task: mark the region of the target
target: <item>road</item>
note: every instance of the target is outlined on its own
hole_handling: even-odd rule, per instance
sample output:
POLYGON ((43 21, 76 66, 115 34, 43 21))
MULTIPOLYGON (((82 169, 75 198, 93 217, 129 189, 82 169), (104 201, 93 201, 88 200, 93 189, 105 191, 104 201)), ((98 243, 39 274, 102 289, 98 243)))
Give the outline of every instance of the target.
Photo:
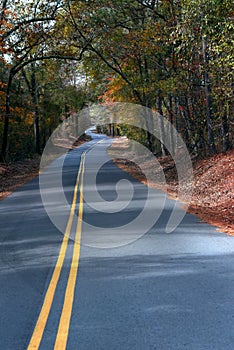
MULTIPOLYGON (((166 198, 162 212, 157 222, 142 235, 145 222, 135 224, 134 228, 129 224, 139 216, 147 196, 148 189, 115 166, 108 158, 107 149, 111 141, 107 139, 102 139, 97 135, 96 139, 68 153, 63 165, 63 190, 70 209, 64 208, 55 199, 59 191, 53 181, 56 171, 56 162, 41 175, 46 178, 52 199, 44 206, 40 195, 38 178, 31 181, 0 203, 0 307, 0 350, 40 349, 45 350, 55 349, 82 350, 146 350, 150 349, 167 350, 232 350, 234 342, 234 238, 218 232, 210 225, 200 222, 197 217, 187 214, 173 233, 165 233, 165 227, 175 202, 166 198), (121 182, 119 198, 116 184, 122 178, 132 183, 132 200, 128 202, 127 182, 121 182), (98 196, 91 180, 100 159, 105 163, 100 169, 96 179, 98 196), (103 212, 99 210, 99 201, 104 200, 103 212), (63 235, 57 227, 63 226, 63 235), (54 219, 59 224, 54 226, 54 219)), ((165 196, 159 190, 154 190, 148 220, 154 215, 162 204, 165 196)))

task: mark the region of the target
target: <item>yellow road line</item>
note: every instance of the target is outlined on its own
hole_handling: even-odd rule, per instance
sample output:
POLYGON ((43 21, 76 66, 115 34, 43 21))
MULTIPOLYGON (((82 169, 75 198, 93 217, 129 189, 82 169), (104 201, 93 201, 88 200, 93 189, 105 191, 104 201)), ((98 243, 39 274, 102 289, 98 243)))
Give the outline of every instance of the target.
POLYGON ((66 291, 64 301, 63 308, 58 329, 54 350, 66 350, 66 348, 68 337, 71 317, 74 298, 75 288, 77 277, 79 264, 80 252, 80 245, 82 225, 83 209, 83 190, 84 168, 84 162, 83 164, 82 175, 80 185, 80 199, 78 220, 77 225, 75 243, 74 241, 73 255, 66 291))
POLYGON ((40 345, 48 318, 51 308, 53 302, 54 296, 64 262, 70 234, 76 206, 78 189, 81 174, 83 167, 83 165, 85 154, 83 153, 81 160, 79 169, 74 190, 73 199, 69 217, 59 254, 53 273, 49 286, 47 290, 41 310, 33 333, 29 344, 27 349, 29 350, 38 349, 40 345))

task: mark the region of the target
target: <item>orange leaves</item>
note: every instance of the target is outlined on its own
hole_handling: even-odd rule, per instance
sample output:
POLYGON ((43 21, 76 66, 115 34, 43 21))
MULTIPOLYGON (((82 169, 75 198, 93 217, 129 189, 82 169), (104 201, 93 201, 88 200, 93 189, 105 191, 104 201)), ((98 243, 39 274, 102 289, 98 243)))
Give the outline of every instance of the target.
POLYGON ((4 82, 0 81, 0 111, 2 111, 2 113, 5 109, 5 102, 6 94, 4 90, 5 90, 6 86, 6 84, 4 82))
POLYGON ((13 112, 20 115, 22 110, 22 108, 18 107, 14 107, 16 108, 11 108, 13 112))
POLYGON ((5 83, 0 81, 0 89, 5 89, 6 85, 5 83))

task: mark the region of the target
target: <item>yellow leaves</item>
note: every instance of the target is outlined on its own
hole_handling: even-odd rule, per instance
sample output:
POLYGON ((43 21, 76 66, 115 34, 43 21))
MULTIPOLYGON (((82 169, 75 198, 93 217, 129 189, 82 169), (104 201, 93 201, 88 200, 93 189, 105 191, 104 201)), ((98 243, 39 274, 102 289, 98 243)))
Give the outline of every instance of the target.
POLYGON ((33 123, 34 114, 31 112, 27 112, 25 115, 24 119, 24 123, 27 125, 32 125, 33 123))

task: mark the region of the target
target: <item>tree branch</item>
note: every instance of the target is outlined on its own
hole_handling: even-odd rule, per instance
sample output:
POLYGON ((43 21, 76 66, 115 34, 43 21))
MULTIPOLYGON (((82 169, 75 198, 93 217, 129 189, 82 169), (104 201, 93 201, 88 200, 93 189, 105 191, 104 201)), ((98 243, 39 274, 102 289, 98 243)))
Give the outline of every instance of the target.
POLYGON ((1 14, 0 19, 0 28, 2 23, 2 22, 4 18, 4 14, 7 6, 7 1, 9 0, 4 0, 2 4, 1 14))
POLYGON ((132 83, 123 72, 120 68, 119 63, 118 65, 119 69, 108 61, 100 51, 95 48, 92 44, 81 31, 78 27, 72 12, 70 5, 70 1, 68 1, 68 7, 71 18, 75 28, 78 32, 80 36, 86 43, 87 47, 90 47, 90 50, 96 54, 108 67, 122 77, 123 80, 128 84, 131 89, 133 93, 137 98, 142 105, 143 101, 139 93, 134 87, 132 83))
POLYGON ((147 2, 143 0, 137 0, 138 3, 144 7, 149 9, 154 12, 155 15, 162 19, 166 22, 167 20, 165 16, 164 16, 155 9, 156 7, 156 0, 148 1, 147 2))
POLYGON ((26 25, 39 22, 55 21, 54 15, 53 17, 49 17, 39 18, 34 18, 20 22, 17 23, 12 29, 8 31, 4 34, 2 36, 2 40, 6 39, 8 37, 13 33, 18 30, 18 29, 24 25, 26 25))
POLYGON ((25 67, 29 64, 34 62, 46 60, 55 59, 65 60, 76 61, 81 61, 84 51, 85 53, 85 48, 84 50, 82 50, 79 56, 80 57, 76 57, 68 55, 53 54, 39 57, 32 58, 21 64, 14 67, 14 70, 15 74, 22 70, 25 67))

